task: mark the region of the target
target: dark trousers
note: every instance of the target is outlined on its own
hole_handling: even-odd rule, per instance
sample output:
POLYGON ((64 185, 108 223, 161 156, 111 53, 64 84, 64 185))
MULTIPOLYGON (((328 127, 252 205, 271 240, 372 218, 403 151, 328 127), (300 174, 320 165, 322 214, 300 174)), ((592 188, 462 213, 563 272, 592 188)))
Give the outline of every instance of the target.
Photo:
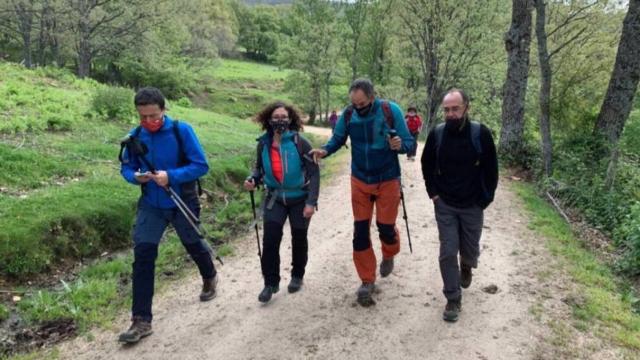
MULTIPOLYGON (((308 247, 307 232, 310 221, 303 217, 303 210, 305 206, 305 202, 303 198, 293 204, 284 204, 279 201, 274 201, 270 209, 264 209, 264 224, 263 247, 261 262, 261 267, 265 286, 277 286, 280 281, 280 260, 279 249, 283 234, 283 228, 287 217, 290 224, 292 240, 292 265, 291 276, 299 278, 303 278, 308 258, 308 247)), ((265 204, 270 202, 267 197, 265 204)))
MULTIPOLYGON (((138 203, 137 214, 133 235, 134 247, 134 258, 132 279, 133 292, 132 313, 133 317, 139 317, 146 321, 152 321, 152 301, 154 290, 154 281, 155 263, 158 253, 158 246, 166 227, 170 224, 174 227, 183 245, 196 264, 203 279, 211 279, 217 274, 210 254, 203 238, 199 236, 184 216, 177 208, 171 209, 161 209, 153 207, 141 199, 138 203)), ((200 212, 200 207, 197 201, 192 201, 187 203, 192 212, 198 217, 200 212)))
POLYGON ((458 254, 460 254, 461 263, 476 269, 480 250, 479 243, 483 225, 483 210, 478 206, 466 208, 458 208, 447 205, 442 199, 437 199, 434 205, 437 224, 439 233, 440 247, 439 263, 441 274, 444 284, 443 293, 447 299, 457 299, 461 294, 458 254))
POLYGON ((410 134, 413 136, 414 140, 414 144, 412 148, 407 152, 407 157, 415 157, 416 155, 418 143, 417 144, 418 140, 419 133, 418 132, 410 134))

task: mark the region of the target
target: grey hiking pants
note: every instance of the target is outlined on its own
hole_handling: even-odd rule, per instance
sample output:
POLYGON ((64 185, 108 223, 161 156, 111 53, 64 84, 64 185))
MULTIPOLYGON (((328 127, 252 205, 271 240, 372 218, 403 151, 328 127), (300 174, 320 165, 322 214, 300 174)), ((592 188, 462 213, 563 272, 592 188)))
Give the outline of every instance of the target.
POLYGON ((461 296, 460 277, 458 258, 459 253, 461 263, 473 268, 477 268, 477 263, 480 252, 479 243, 483 225, 483 211, 481 207, 477 206, 466 208, 458 208, 447 205, 441 198, 434 202, 435 215, 439 233, 440 246, 439 265, 444 284, 443 293, 447 299, 456 299, 461 296))

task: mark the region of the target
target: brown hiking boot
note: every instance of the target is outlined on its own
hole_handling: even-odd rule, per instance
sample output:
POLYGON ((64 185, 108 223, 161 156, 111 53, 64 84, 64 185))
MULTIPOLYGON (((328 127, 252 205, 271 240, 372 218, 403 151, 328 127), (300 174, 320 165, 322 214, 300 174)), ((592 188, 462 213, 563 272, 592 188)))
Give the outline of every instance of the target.
POLYGON ((392 273, 394 266, 394 259, 393 257, 388 259, 383 259, 381 263, 380 264, 380 269, 379 269, 381 277, 386 277, 392 273))
POLYGON ((152 334, 151 322, 146 321, 138 317, 133 317, 132 324, 127 331, 120 334, 118 341, 122 343, 133 344, 138 342, 142 338, 152 334))
POLYGON ((365 283, 363 282, 357 291, 357 301, 360 305, 364 307, 368 307, 376 304, 372 297, 373 292, 375 288, 375 283, 365 283))
POLYGON ((458 320, 459 314, 461 311, 461 297, 451 300, 447 300, 447 304, 443 313, 443 320, 450 322, 455 322, 458 320))
POLYGON ((465 289, 469 287, 472 281, 472 269, 469 265, 461 264, 461 274, 460 272, 461 280, 461 287, 465 289))
POLYGON ((201 302, 202 301, 208 301, 212 299, 216 296, 216 291, 217 279, 218 281, 217 275, 212 278, 208 279, 203 279, 203 284, 202 291, 199 296, 201 302))

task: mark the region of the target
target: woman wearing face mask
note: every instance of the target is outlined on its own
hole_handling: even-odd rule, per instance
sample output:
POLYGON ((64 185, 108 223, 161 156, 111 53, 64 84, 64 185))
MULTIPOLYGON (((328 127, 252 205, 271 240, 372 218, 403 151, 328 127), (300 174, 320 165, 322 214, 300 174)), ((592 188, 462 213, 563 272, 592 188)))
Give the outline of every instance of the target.
POLYGON ((261 268, 264 281, 264 288, 258 296, 260 302, 267 303, 279 289, 280 275, 280 262, 279 249, 285 221, 289 219, 292 241, 292 263, 291 278, 288 288, 289 293, 294 293, 301 289, 306 266, 308 249, 307 232, 310 220, 316 209, 319 192, 319 167, 308 154, 312 148, 309 142, 297 132, 302 130, 302 121, 297 111, 291 106, 281 102, 276 102, 267 106, 254 118, 265 132, 258 140, 257 151, 257 160, 251 176, 243 183, 246 190, 253 191, 257 185, 264 184, 266 195, 263 202, 263 248, 261 260, 261 268))

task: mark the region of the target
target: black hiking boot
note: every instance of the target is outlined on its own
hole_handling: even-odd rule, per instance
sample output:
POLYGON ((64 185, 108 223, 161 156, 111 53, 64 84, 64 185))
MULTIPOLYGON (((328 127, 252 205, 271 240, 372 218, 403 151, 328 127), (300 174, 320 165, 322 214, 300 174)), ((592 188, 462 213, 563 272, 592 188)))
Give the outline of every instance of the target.
POLYGON ((461 264, 461 287, 465 289, 469 287, 472 281, 472 269, 469 265, 461 264))
POLYGON ((443 313, 443 320, 449 322, 455 322, 458 320, 459 314, 461 311, 461 296, 457 299, 451 300, 447 300, 447 304, 443 313))
POLYGON ((380 264, 380 269, 379 269, 381 277, 386 277, 392 273, 394 266, 394 259, 393 257, 388 259, 383 259, 381 263, 380 264))
POLYGON ((142 338, 152 334, 151 322, 146 321, 138 317, 133 317, 132 324, 127 331, 120 334, 118 341, 122 343, 131 344, 137 343, 142 338))
POLYGON ((289 284, 288 285, 288 292, 290 293, 294 293, 300 290, 302 286, 303 283, 303 279, 301 278, 296 277, 292 277, 289 284))
POLYGON ((357 291, 357 301, 360 305, 364 307, 368 307, 376 304, 372 297, 373 292, 375 288, 375 283, 364 283, 364 281, 357 291))
POLYGON ((260 302, 265 303, 269 302, 273 294, 277 293, 279 291, 279 287, 277 285, 275 286, 265 286, 263 290, 259 293, 258 299, 260 302))
POLYGON ((212 278, 208 279, 203 279, 203 285, 202 290, 199 296, 201 302, 202 301, 208 301, 213 299, 216 295, 216 287, 218 279, 217 275, 212 278))

